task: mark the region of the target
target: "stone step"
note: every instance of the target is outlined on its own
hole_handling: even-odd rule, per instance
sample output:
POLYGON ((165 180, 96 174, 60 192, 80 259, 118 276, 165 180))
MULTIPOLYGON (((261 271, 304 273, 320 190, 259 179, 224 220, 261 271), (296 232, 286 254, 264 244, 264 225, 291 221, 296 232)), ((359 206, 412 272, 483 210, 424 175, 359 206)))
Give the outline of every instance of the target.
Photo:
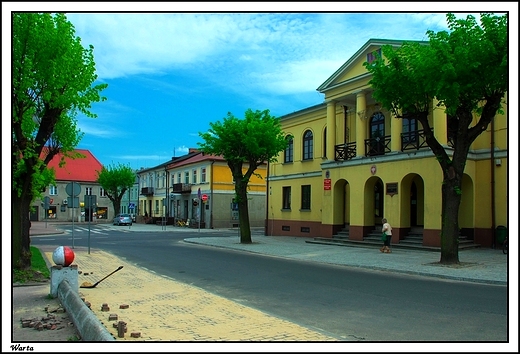
MULTIPOLYGON (((381 247, 382 242, 381 239, 381 235, 371 235, 367 236, 361 241, 348 239, 345 235, 334 235, 333 238, 316 237, 311 240, 305 242, 309 243, 326 244, 330 245, 362 247, 368 247, 372 248, 377 247, 381 247)), ((422 236, 420 239, 416 238, 400 240, 399 243, 392 243, 391 247, 398 248, 440 252, 440 247, 423 246, 422 241, 422 236)), ((461 239, 459 242, 459 250, 475 248, 479 248, 480 244, 474 244, 471 240, 461 239)))

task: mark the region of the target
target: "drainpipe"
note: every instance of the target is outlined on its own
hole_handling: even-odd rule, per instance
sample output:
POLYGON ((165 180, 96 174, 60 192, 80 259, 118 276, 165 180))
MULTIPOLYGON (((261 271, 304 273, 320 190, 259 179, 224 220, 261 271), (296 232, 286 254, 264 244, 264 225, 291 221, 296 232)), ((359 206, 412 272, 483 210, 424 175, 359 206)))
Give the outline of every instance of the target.
POLYGON ((495 146, 494 138, 495 130, 494 125, 494 121, 495 117, 493 117, 491 121, 491 143, 490 141, 491 149, 491 156, 490 154, 491 160, 491 209, 492 245, 493 250, 496 248, 495 239, 496 235, 495 234, 495 223, 496 225, 495 214, 496 210, 495 209, 495 171, 494 144, 495 146))
POLYGON ((213 170, 214 160, 212 160, 210 166, 210 221, 209 228, 213 229, 214 228, 213 225, 213 192, 213 170))

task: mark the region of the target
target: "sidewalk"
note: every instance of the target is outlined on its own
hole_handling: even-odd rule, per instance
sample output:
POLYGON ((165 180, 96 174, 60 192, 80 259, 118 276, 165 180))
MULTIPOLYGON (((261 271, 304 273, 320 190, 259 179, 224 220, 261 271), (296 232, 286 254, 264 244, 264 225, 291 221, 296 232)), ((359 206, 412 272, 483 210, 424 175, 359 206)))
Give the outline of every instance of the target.
MULTIPOLYGON (((162 342, 166 341, 191 342, 306 342, 302 350, 312 350, 312 342, 339 342, 353 340, 349 338, 337 338, 316 328, 306 328, 207 292, 203 290, 154 273, 149 270, 140 268, 107 252, 92 249, 89 255, 87 249, 76 247, 74 261, 80 272, 78 283, 89 282, 93 284, 122 265, 123 270, 105 280, 93 289, 79 288, 80 295, 91 305, 92 311, 114 336, 117 342, 162 342), (122 338, 114 325, 119 321, 126 321, 127 331, 122 338), (103 304, 108 304, 109 311, 102 311, 103 304)), ((384 271, 499 285, 507 285, 507 257, 500 250, 482 249, 467 250, 459 252, 460 266, 452 267, 438 265, 440 253, 396 249, 390 254, 383 254, 376 248, 367 248, 325 245, 306 243, 304 238, 259 235, 256 229, 252 236, 253 244, 240 244, 237 230, 202 230, 206 237, 186 238, 187 242, 307 261, 311 261, 384 271), (208 237, 211 232, 215 237, 208 237)), ((185 232, 186 229, 169 226, 135 224, 126 228, 132 232, 185 232)), ((59 225, 33 222, 31 230, 32 235, 59 234, 59 225)), ((24 331, 34 330, 14 326, 12 339, 21 341, 18 336, 24 331)), ((41 252, 51 261, 53 249, 44 247, 41 252)), ((50 285, 42 286, 41 297, 49 293, 50 285)), ((122 228, 108 224, 102 225, 108 228, 122 228)), ((13 297, 16 297, 17 288, 13 288, 13 297)), ((30 302, 18 306, 31 306, 30 302)), ((324 351, 317 346, 316 351, 324 351)))
MULTIPOLYGON (((206 237, 186 238, 185 242, 194 243, 295 259, 363 268, 458 280, 501 285, 507 285, 508 275, 507 268, 508 256, 504 255, 501 250, 484 248, 466 250, 458 252, 460 264, 456 266, 445 266, 439 265, 440 253, 403 249, 393 249, 392 254, 382 254, 374 247, 356 247, 325 245, 306 243, 310 238, 279 236, 264 236, 259 234, 263 230, 253 231, 252 244, 240 244, 238 236, 238 230, 220 229, 200 229, 206 237), (215 237, 207 237, 208 233, 215 234, 215 237)), ((187 229, 169 225, 161 226, 150 224, 135 224, 131 226, 114 226, 110 224, 100 224, 108 228, 118 229, 123 228, 133 232, 183 232, 187 229)), ((56 233, 60 233, 59 224, 49 223, 46 228, 43 222, 32 222, 31 235, 40 235, 56 233)), ((508 260, 517 264, 517 258, 508 260)), ((85 227, 88 223, 74 224, 85 227)), ((510 267, 511 271, 519 267, 510 267)), ((194 232, 198 229, 189 229, 194 232)))

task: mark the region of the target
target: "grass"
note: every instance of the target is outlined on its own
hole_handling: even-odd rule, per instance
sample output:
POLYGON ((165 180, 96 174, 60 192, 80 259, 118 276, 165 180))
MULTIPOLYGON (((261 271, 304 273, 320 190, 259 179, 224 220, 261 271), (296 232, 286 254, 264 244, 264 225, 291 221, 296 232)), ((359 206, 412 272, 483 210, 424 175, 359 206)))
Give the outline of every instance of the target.
POLYGON ((31 255, 31 270, 13 270, 13 282, 16 283, 39 282, 43 282, 50 278, 50 271, 44 258, 42 254, 38 248, 32 246, 30 247, 31 255))

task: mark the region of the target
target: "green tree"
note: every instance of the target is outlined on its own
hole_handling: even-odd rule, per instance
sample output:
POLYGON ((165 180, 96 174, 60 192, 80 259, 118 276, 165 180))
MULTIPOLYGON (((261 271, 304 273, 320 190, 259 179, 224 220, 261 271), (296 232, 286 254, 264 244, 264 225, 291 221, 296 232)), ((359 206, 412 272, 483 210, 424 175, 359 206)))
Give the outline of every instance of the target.
POLYGON ((134 185, 136 177, 135 172, 128 166, 119 164, 106 167, 104 165, 101 171, 97 171, 98 175, 97 181, 106 192, 108 198, 113 202, 114 212, 117 215, 120 211, 121 200, 126 191, 134 185))
POLYGON ((374 97, 392 112, 396 118, 416 118, 421 124, 425 132, 426 142, 437 158, 443 173, 442 198, 441 263, 448 264, 459 264, 458 251, 458 242, 459 230, 458 220, 462 189, 462 178, 470 146, 480 134, 484 133, 497 113, 503 113, 502 108, 508 85, 508 15, 498 16, 484 12, 480 17, 481 27, 473 16, 469 15, 466 19, 458 19, 452 14, 446 14, 449 30, 436 33, 428 30, 429 42, 425 44, 407 42, 397 49, 385 45, 381 51, 386 59, 380 58, 371 64, 365 63, 366 69, 374 75, 370 82, 374 90, 374 97), (451 156, 435 137, 427 117, 433 109, 443 109, 447 115, 448 137, 452 147, 451 156), (432 107, 435 99, 438 103, 432 107))
POLYGON ((48 169, 47 164, 59 153, 63 153, 62 166, 65 157, 74 158, 79 157, 73 150, 83 136, 77 127, 76 114, 79 112, 95 119, 96 115, 90 112, 91 103, 106 99, 99 94, 108 85, 104 84, 91 86, 96 79, 92 45, 87 49, 83 48, 80 38, 75 37, 73 27, 64 14, 12 13, 12 189, 12 266, 16 269, 29 269, 31 265, 30 240, 29 233, 30 225, 29 214, 32 202, 41 197, 47 186, 55 181, 54 171, 48 169))
POLYGON ((248 209, 247 194, 248 183, 255 170, 262 164, 275 161, 277 154, 288 146, 283 134, 279 120, 271 115, 269 110, 260 111, 248 109, 245 113, 245 119, 240 119, 229 113, 223 122, 210 123, 210 128, 208 132, 198 134, 203 138, 204 143, 198 143, 204 153, 217 156, 221 155, 226 161, 231 171, 235 185, 235 199, 238 205, 241 243, 252 243, 248 209), (244 164, 248 165, 246 171, 244 164))

